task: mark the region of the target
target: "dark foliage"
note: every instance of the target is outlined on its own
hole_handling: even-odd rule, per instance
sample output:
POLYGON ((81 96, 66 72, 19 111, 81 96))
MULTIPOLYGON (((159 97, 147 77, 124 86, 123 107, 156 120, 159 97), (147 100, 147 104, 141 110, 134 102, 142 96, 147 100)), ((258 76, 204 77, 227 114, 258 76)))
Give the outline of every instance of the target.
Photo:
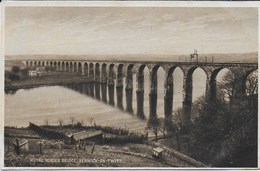
POLYGON ((28 76, 29 69, 27 66, 26 68, 20 69, 20 74, 23 79, 27 78, 28 76))
POLYGON ((148 124, 148 128, 150 128, 153 132, 155 136, 156 140, 155 138, 156 142, 158 139, 158 134, 160 130, 160 123, 158 119, 159 118, 153 118, 153 117, 149 119, 148 124))
MULTIPOLYGON (((228 100, 225 100, 223 90, 218 93, 218 99, 214 102, 210 102, 203 96, 193 103, 192 116, 192 124, 189 132, 184 135, 180 135, 183 137, 189 137, 190 148, 185 150, 190 156, 211 166, 220 167, 257 167, 257 94, 246 96, 238 101, 247 101, 246 106, 243 102, 243 105, 238 103, 232 105, 233 93, 232 87, 235 87, 228 80, 232 81, 234 79, 227 79, 228 75, 225 80, 222 86, 229 92, 228 100)), ((181 114, 183 112, 179 109, 175 117, 181 114)), ((177 120, 176 125, 181 125, 178 120, 177 120)), ((180 143, 186 143, 185 141, 180 143)))
POLYGON ((7 84, 8 80, 10 81, 15 80, 19 80, 20 78, 19 74, 18 73, 14 73, 9 71, 5 71, 5 81, 7 84))
POLYGON ((18 66, 13 66, 11 70, 12 72, 17 74, 18 72, 19 74, 20 68, 19 66, 18 66))
POLYGON ((195 102, 201 104, 198 105, 196 110, 200 115, 195 119, 188 135, 189 136, 190 144, 189 152, 191 156, 199 160, 204 162, 209 165, 221 167, 256 167, 257 161, 257 111, 251 111, 246 108, 241 108, 238 110, 236 105, 236 112, 234 112, 233 108, 229 108, 229 104, 218 99, 216 103, 210 103, 202 98, 195 102))

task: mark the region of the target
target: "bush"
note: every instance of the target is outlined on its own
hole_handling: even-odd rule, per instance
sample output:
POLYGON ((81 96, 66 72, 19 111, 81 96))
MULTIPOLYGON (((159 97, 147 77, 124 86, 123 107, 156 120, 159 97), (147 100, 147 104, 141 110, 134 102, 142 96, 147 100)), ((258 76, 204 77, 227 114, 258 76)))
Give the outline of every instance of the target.
POLYGON ((27 67, 22 69, 21 68, 20 73, 22 78, 27 78, 28 76, 29 68, 27 67))
POLYGON ((18 66, 13 66, 11 70, 12 72, 17 74, 18 73, 20 72, 20 67, 18 66))

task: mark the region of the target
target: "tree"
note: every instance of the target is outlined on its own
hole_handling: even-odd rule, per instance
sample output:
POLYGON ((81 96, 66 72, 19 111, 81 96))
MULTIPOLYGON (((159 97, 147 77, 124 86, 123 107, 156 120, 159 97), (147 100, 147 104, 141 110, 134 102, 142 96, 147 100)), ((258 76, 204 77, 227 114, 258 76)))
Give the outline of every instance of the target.
POLYGON ((73 126, 74 124, 75 118, 74 117, 70 117, 70 119, 73 126))
POLYGON ((17 74, 18 72, 19 74, 20 68, 19 66, 18 66, 13 66, 11 70, 12 72, 17 74))
POLYGON ((21 76, 24 78, 27 78, 28 76, 29 68, 27 66, 26 68, 20 69, 21 76))
POLYGON ((163 118, 159 118, 158 121, 159 119, 158 123, 159 121, 159 131, 163 133, 163 136, 165 139, 166 135, 165 137, 166 131, 166 123, 165 125, 166 120, 163 118))
POLYGON ((63 124, 63 120, 59 118, 58 121, 58 122, 60 126, 61 128, 63 124))
POLYGON ((155 136, 157 142, 158 138, 158 134, 160 127, 159 122, 157 118, 151 118, 148 122, 148 128, 152 129, 153 132, 155 136))
POLYGON ((11 81, 11 72, 6 70, 5 71, 5 83, 9 83, 7 82, 11 81))
POLYGON ((19 80, 20 78, 19 74, 15 73, 13 73, 11 72, 9 76, 10 80, 19 80))
MULTIPOLYGON (((245 159, 241 160, 241 156, 248 155, 248 158, 255 160, 257 155, 252 152, 257 149, 256 143, 257 131, 257 111, 249 111, 247 107, 241 105, 236 106, 236 108, 231 108, 227 105, 226 101, 220 100, 224 98, 219 98, 216 103, 212 104, 204 103, 201 108, 197 108, 197 112, 200 114, 198 118, 194 124, 196 126, 193 133, 193 137, 194 141, 201 141, 197 146, 203 147, 200 151, 205 151, 205 154, 201 153, 200 157, 208 162, 215 160, 214 165, 219 166, 243 166, 252 161, 245 159), (223 155, 218 157, 219 151, 222 151, 223 155), (203 156, 208 156, 204 158, 203 156)), ((222 94, 223 96, 228 95, 231 105, 234 95, 234 87, 235 85, 233 77, 229 72, 224 77, 224 81, 220 83, 222 90, 225 94, 222 94)), ((251 77, 248 77, 248 84, 251 85, 247 87, 247 92, 251 91, 253 95, 255 91, 256 93, 257 79, 256 75, 252 75, 251 77)), ((193 154, 198 154, 198 151, 193 154)))
POLYGON ((235 90, 235 81, 233 73, 230 71, 229 70, 223 78, 221 82, 219 83, 218 84, 219 89, 217 90, 219 91, 218 94, 221 94, 225 97, 219 96, 218 97, 224 98, 225 100, 230 102, 231 105, 233 103, 233 99, 235 90))
MULTIPOLYGON (((191 151, 190 155, 194 158, 213 166, 257 166, 257 110, 250 110, 250 106, 239 105, 234 108, 229 106, 228 100, 231 104, 234 97, 234 86, 235 88, 234 78, 231 71, 224 76, 223 82, 219 83, 218 99, 213 103, 208 101, 202 97, 198 98, 192 105, 192 128, 188 135, 190 138, 191 151)), ((257 89, 258 79, 256 73, 253 73, 248 76, 246 90, 248 95, 257 96, 257 89)), ((181 126, 182 120, 182 109, 178 109, 173 115, 173 119, 176 126, 181 126)), ((257 98, 253 98, 252 101, 257 105, 257 98)), ((241 98, 247 98, 246 96, 241 98)), ((184 142, 179 143, 183 144, 184 142)))
MULTIPOLYGON (((231 105, 233 102, 234 95, 235 91, 235 81, 233 73, 230 71, 228 71, 224 77, 223 78, 223 79, 218 85, 219 88, 217 93, 219 98, 224 98, 225 100, 230 102, 231 105)), ((254 71, 250 74, 249 75, 246 80, 246 92, 249 97, 258 93, 258 70, 254 71)))
POLYGON ((248 96, 251 96, 255 94, 258 94, 258 71, 256 71, 258 70, 254 71, 250 74, 249 75, 247 78, 246 83, 246 91, 248 96))

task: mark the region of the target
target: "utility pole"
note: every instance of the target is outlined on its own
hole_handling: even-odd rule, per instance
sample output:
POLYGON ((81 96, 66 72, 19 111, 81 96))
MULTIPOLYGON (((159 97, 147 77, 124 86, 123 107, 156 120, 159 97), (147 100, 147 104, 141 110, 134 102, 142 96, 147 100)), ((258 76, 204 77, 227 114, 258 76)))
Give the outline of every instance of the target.
POLYGON ((194 49, 194 53, 192 54, 190 54, 190 64, 192 62, 192 58, 195 58, 195 55, 196 57, 196 59, 195 59, 197 64, 198 62, 198 54, 196 49, 194 49))
POLYGON ((196 56, 196 63, 198 63, 198 54, 196 49, 194 49, 194 56, 196 56))

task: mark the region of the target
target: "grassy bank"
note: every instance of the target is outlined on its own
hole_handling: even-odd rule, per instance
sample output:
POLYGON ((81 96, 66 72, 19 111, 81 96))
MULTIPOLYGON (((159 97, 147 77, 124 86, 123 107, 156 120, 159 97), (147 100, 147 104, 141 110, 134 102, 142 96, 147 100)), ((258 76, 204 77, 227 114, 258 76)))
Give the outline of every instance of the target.
POLYGON ((94 81, 84 77, 80 75, 75 73, 55 72, 47 72, 49 73, 45 73, 41 76, 37 77, 33 77, 17 80, 11 81, 5 84, 5 89, 6 91, 11 90, 24 89, 38 87, 42 86, 61 85, 76 83, 93 82, 95 82, 94 81))
MULTIPOLYGON (((93 147, 91 144, 87 145, 85 149, 79 149, 74 145, 68 145, 61 141, 57 140, 50 139, 40 136, 36 133, 28 128, 17 128, 5 127, 5 147, 4 151, 5 155, 5 160, 4 162, 6 167, 76 167, 166 167, 178 165, 177 163, 173 163, 170 165, 155 159, 152 156, 152 152, 151 147, 146 144, 132 144, 132 143, 116 145, 112 144, 97 144, 93 147), (17 155, 14 150, 13 143, 15 139, 14 137, 21 138, 25 138, 28 140, 29 148, 29 152, 26 154, 17 155), (39 144, 41 141, 41 151, 39 144)), ((62 129, 62 127, 57 126, 57 128, 62 129)))

